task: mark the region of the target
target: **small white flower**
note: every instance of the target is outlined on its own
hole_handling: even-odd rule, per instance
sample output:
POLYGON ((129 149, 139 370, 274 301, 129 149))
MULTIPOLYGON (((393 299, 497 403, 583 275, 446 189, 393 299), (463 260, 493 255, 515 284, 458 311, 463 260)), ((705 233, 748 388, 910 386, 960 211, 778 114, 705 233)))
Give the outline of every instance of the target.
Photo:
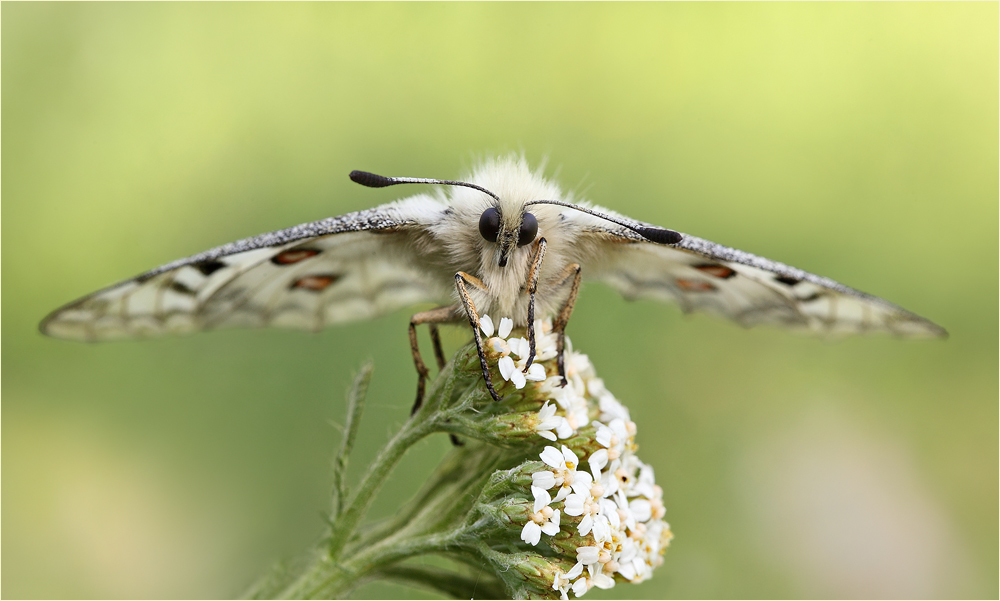
POLYGON ((604 498, 600 500, 601 513, 606 517, 613 531, 617 531, 620 530, 621 524, 621 517, 619 513, 617 504, 611 499, 604 498))
POLYGON ((561 479, 557 482, 554 473, 550 471, 540 471, 532 473, 532 488, 540 488, 545 490, 549 490, 557 484, 561 484, 561 479))
POLYGON ((540 540, 541 532, 541 527, 533 521, 529 520, 522 529, 521 536, 521 540, 534 546, 537 545, 540 540))
POLYGON ((634 514, 631 510, 627 499, 623 491, 619 490, 614 497, 615 502, 620 521, 627 528, 631 530, 635 528, 636 524, 636 519, 634 514))
POLYGON ((608 450, 608 456, 610 460, 618 459, 624 452, 631 439, 625 421, 619 418, 616 418, 606 425, 594 420, 593 424, 597 429, 595 437, 598 442, 608 450))
POLYGON ((576 471, 573 475, 573 482, 570 484, 574 493, 586 497, 592 497, 593 493, 593 479, 590 473, 582 471, 576 471))
POLYGON ((537 418, 539 422, 535 427, 536 432, 541 436, 551 441, 557 441, 557 436, 560 438, 568 438, 573 432, 568 423, 564 417, 555 415, 557 406, 547 401, 540 410, 537 418))
POLYGON ((498 364, 498 368, 504 380, 512 382, 516 389, 521 389, 525 386, 526 382, 524 375, 515 365, 513 360, 510 356, 500 357, 498 364))
POLYGON ((539 382, 545 381, 547 377, 545 369, 541 364, 536 362, 531 365, 525 375, 527 380, 539 382))
POLYGON ((540 455, 540 459, 548 465, 558 470, 569 471, 575 471, 578 464, 578 459, 574 452, 564 445, 562 445, 561 450, 551 446, 546 446, 540 455))
POLYGON ((553 500, 547 491, 532 485, 531 490, 534 498, 533 511, 521 532, 521 540, 534 546, 538 544, 542 532, 551 536, 558 533, 561 514, 559 510, 553 510, 549 505, 553 500))
POLYGON ((492 320, 488 315, 484 314, 480 316, 480 327, 483 332, 487 337, 491 337, 494 332, 494 325, 492 320))
POLYGON ((582 573, 583 565, 578 563, 565 574, 558 569, 554 575, 553 584, 552 588, 560 592, 560 598, 564 600, 568 600, 567 594, 571 586, 571 581, 582 573))
POLYGON ((501 318, 497 333, 500 338, 506 339, 509 335, 513 327, 513 322, 510 318, 505 317, 501 318))
POLYGON ((653 469, 650 465, 639 462, 639 474, 637 482, 632 485, 632 491, 635 495, 644 496, 651 499, 656 497, 655 478, 653 469))
POLYGON ((573 593, 577 598, 581 597, 589 590, 589 586, 586 577, 581 577, 573 584, 572 589, 573 593))
POLYGON ((511 352, 521 358, 526 359, 530 353, 530 345, 528 341, 522 337, 514 338, 507 341, 511 349, 511 352))
POLYGON ((627 422, 631 420, 627 409, 608 392, 602 395, 598 395, 599 402, 599 406, 601 413, 600 418, 607 423, 617 418, 627 422))
POLYGON ((584 513, 587 500, 587 498, 582 495, 574 494, 570 494, 565 501, 564 509, 566 514, 572 516, 579 516, 584 513))
POLYGON ((590 533, 594 526, 596 517, 600 510, 600 506, 589 493, 585 494, 574 493, 568 496, 565 502, 564 509, 567 515, 577 516, 582 515, 584 516, 578 526, 578 532, 581 536, 585 536, 590 533))
POLYGON ((586 425, 588 418, 586 403, 580 403, 569 408, 566 412, 566 418, 571 427, 575 431, 586 425))
POLYGON ((510 381, 514 384, 515 388, 519 390, 523 388, 526 384, 526 379, 524 375, 520 370, 515 368, 515 370, 511 373, 510 377, 510 381))
POLYGON ((589 565, 597 563, 600 555, 600 548, 596 546, 585 546, 576 548, 578 562, 584 565, 589 565))
POLYGON ((543 430, 536 428, 538 430, 538 434, 544 438, 551 441, 555 442, 557 439, 557 435, 551 431, 543 430))
POLYGON ((599 513, 593 520, 592 530, 595 540, 600 543, 610 542, 611 538, 611 527, 607 516, 599 513))
POLYGON ((588 393, 595 398, 599 398, 608 392, 605 386, 603 379, 595 377, 589 379, 587 382, 588 393))
POLYGON ((652 516, 652 506, 649 500, 640 498, 629 501, 629 508, 636 520, 640 522, 648 522, 652 516))
POLYGON ((566 575, 566 579, 572 579, 578 576, 582 573, 584 566, 583 564, 578 562, 578 563, 574 565, 566 575))
POLYGON ((567 376, 569 376, 586 373, 592 369, 592 366, 587 355, 575 352, 569 352, 567 357, 566 366, 567 376))
POLYGON ((552 502, 552 499, 549 493, 545 490, 539 487, 532 486, 531 489, 534 499, 533 511, 537 513, 552 502))
POLYGON ((501 357, 498 362, 498 366, 500 373, 504 380, 509 381, 512 374, 516 369, 514 361, 511 357, 507 356, 505 357, 501 357))
POLYGON ((592 578, 592 585, 602 589, 609 589, 614 587, 615 583, 613 579, 607 575, 602 573, 597 573, 592 578))
POLYGON ((612 440, 615 433, 607 426, 598 422, 594 422, 597 427, 595 438, 603 447, 610 447, 614 444, 612 440))
POLYGON ((561 416, 555 416, 556 406, 547 401, 540 410, 537 418, 539 423, 534 427, 537 433, 541 436, 551 441, 555 441, 557 435, 550 431, 557 429, 565 418, 561 416))
POLYGON ((600 481, 601 477, 601 470, 608 464, 608 453, 606 449, 601 449, 592 453, 588 461, 593 476, 596 481, 600 481))
POLYGON ((550 394, 552 399, 556 401, 563 409, 567 409, 575 403, 575 392, 569 386, 565 387, 561 386, 562 379, 557 374, 547 379, 545 385, 545 389, 550 394))
POLYGON ((552 516, 541 527, 542 532, 551 536, 553 536, 559 532, 560 528, 560 516, 561 514, 559 510, 554 510, 552 516))

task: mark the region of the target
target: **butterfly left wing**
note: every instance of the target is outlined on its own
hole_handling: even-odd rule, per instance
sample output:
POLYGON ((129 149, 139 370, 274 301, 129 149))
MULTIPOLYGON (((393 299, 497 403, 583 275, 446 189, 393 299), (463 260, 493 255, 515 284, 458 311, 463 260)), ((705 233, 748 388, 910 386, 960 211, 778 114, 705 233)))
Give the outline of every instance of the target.
POLYGON ((443 208, 424 196, 363 211, 310 223, 234 242, 163 266, 87 296, 54 311, 40 325, 41 332, 55 337, 88 341, 143 337, 229 327, 256 327, 271 326, 318 330, 329 324, 371 318, 411 304, 448 299, 450 278, 442 279, 427 268, 434 256, 419 217, 443 208), (414 261, 416 247, 421 246, 423 262, 414 261))
POLYGON ((589 276, 611 285, 629 299, 646 298, 677 302, 685 312, 703 311, 727 317, 746 327, 762 324, 778 325, 823 334, 842 334, 885 332, 900 336, 945 337, 947 333, 943 328, 890 302, 843 285, 831 279, 815 275, 781 263, 685 234, 681 242, 675 245, 655 244, 624 228, 593 228, 588 235, 603 239, 602 250, 588 267, 589 276))

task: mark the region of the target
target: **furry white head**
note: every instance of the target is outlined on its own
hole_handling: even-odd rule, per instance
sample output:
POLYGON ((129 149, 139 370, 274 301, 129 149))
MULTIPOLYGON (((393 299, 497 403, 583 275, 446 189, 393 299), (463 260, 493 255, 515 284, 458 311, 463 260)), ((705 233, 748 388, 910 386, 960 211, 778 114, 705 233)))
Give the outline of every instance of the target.
MULTIPOLYGON (((522 156, 511 155, 486 161, 479 165, 466 180, 496 194, 498 200, 478 190, 462 187, 453 187, 443 190, 437 200, 447 206, 444 217, 427 224, 430 232, 447 251, 450 272, 464 271, 479 278, 487 289, 470 291, 479 311, 511 316, 518 325, 525 325, 528 299, 525 290, 532 257, 539 239, 544 238, 547 243, 546 257, 539 275, 539 290, 544 291, 546 283, 572 261, 565 251, 572 250, 572 232, 579 227, 579 218, 595 219, 582 213, 560 215, 563 211, 558 206, 541 204, 526 207, 527 203, 540 200, 572 201, 571 197, 564 195, 558 185, 544 178, 541 169, 532 171, 522 156), (487 239, 480 225, 486 212, 494 209, 498 218, 495 241, 487 239), (527 241, 520 235, 526 220, 532 220, 538 225, 533 235, 527 241)), ((564 294, 556 298, 540 292, 536 309, 538 317, 550 315, 558 308, 564 294)))

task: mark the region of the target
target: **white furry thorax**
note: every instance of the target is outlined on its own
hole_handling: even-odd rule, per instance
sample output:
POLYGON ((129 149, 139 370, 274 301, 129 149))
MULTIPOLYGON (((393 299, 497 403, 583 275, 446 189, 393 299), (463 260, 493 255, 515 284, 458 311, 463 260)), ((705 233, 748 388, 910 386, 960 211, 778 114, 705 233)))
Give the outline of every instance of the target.
POLYGON ((547 245, 537 289, 535 316, 540 318, 554 314, 569 291, 569 284, 555 288, 552 281, 575 259, 573 234, 580 226, 579 216, 588 216, 551 205, 533 205, 526 208, 538 220, 538 232, 533 242, 513 249, 506 266, 499 266, 499 245, 484 239, 479 230, 479 220, 484 211, 490 207, 498 208, 505 226, 519 227, 526 203, 537 200, 568 200, 557 184, 544 178, 540 170, 532 171, 522 156, 507 156, 486 161, 475 168, 466 181, 488 189, 499 197, 500 202, 477 190, 461 187, 450 187, 441 191, 437 199, 444 211, 426 223, 430 232, 445 251, 448 268, 455 272, 462 271, 480 279, 487 288, 486 292, 469 286, 469 291, 479 312, 511 317, 519 327, 526 324, 529 297, 526 291, 527 279, 533 254, 540 238, 545 238, 547 245))

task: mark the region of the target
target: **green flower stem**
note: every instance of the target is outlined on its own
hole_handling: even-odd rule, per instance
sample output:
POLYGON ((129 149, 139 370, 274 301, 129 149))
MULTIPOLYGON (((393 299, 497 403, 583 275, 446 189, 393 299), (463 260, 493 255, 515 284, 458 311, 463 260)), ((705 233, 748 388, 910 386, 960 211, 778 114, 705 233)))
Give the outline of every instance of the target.
POLYGON ((433 431, 426 422, 418 419, 410 419, 382 450, 371 465, 360 485, 357 492, 345 511, 337 518, 331 529, 328 542, 327 552, 331 558, 337 558, 370 506, 374 495, 384 482, 391 471, 410 447, 433 431))
POLYGON ((319 555, 314 558, 314 562, 296 582, 282 593, 281 597, 288 599, 340 598, 368 579, 380 568, 414 556, 442 552, 462 546, 458 542, 465 534, 462 528, 449 532, 408 538, 398 535, 392 536, 374 546, 336 562, 328 555, 319 555))
POLYGON ((506 594, 502 586, 480 565, 480 573, 474 578, 431 566, 403 565, 395 565, 379 570, 378 577, 396 581, 405 584, 418 587, 429 588, 459 599, 472 599, 476 598, 493 599, 503 598, 506 594))
POLYGON ((370 361, 363 365, 355 380, 348 397, 347 416, 340 448, 334 462, 333 481, 334 479, 332 516, 335 520, 342 513, 348 490, 343 480, 347 467, 349 456, 356 438, 367 395, 367 391, 370 383, 373 371, 373 365, 370 361))
POLYGON ((364 529, 358 529, 376 494, 398 462, 415 443, 434 432, 452 432, 456 429, 451 422, 471 403, 482 400, 483 394, 474 384, 478 382, 477 373, 455 368, 469 361, 468 350, 444 367, 431 384, 423 405, 402 427, 380 452, 367 470, 350 501, 346 502, 347 489, 342 482, 371 374, 368 365, 362 369, 348 398, 348 416, 343 443, 334 463, 334 502, 331 524, 324 549, 316 551, 294 577, 284 579, 286 586, 276 589, 260 583, 253 595, 289 598, 341 597, 366 580, 382 575, 400 579, 423 580, 426 585, 448 581, 435 572, 420 572, 419 568, 398 567, 399 562, 411 557, 434 553, 450 555, 466 546, 462 541, 476 541, 476 525, 466 525, 466 518, 493 468, 502 458, 504 450, 480 444, 456 448, 437 469, 419 495, 393 516, 364 529))
POLYGON ((453 450, 431 477, 420 494, 392 517, 373 526, 358 544, 362 546, 370 544, 392 533, 404 530, 414 533, 429 533, 449 524, 461 523, 468 512, 468 505, 476 499, 494 465, 498 463, 500 454, 495 449, 482 444, 474 448, 470 445, 453 450))

